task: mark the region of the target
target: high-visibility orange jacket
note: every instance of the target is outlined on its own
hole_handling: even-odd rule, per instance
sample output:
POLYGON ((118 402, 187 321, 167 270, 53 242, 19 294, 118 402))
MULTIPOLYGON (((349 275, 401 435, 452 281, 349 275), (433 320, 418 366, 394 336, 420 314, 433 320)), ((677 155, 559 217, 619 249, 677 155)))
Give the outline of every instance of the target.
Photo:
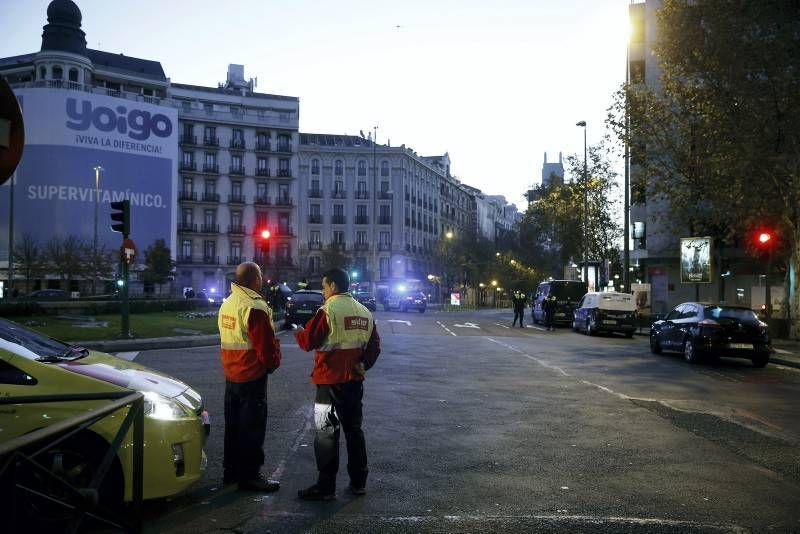
POLYGON ((330 296, 308 324, 306 329, 297 332, 296 337, 299 346, 306 351, 315 349, 314 366, 311 376, 313 384, 338 384, 356 380, 364 380, 364 371, 373 366, 380 353, 380 340, 371 313, 348 293, 343 293, 330 296))
POLYGON ((245 382, 257 379, 279 367, 281 360, 280 344, 274 333, 272 325, 272 312, 260 294, 248 288, 232 283, 231 293, 224 301, 219 310, 218 323, 221 340, 221 360, 224 373, 227 379, 233 382, 245 382))

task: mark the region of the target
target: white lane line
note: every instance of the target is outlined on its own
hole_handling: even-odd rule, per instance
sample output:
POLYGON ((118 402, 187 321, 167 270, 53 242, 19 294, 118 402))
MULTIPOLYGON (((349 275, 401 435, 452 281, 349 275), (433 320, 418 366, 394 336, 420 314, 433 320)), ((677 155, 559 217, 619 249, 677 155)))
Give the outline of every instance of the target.
POLYGON ((775 352, 779 354, 785 354, 789 355, 793 353, 789 351, 783 349, 775 348, 775 352))
POLYGON ((141 351, 130 351, 126 352, 120 352, 116 353, 116 356, 120 358, 128 361, 132 361, 137 357, 140 352, 141 351))
POLYGON ((533 325, 526 326, 526 328, 533 328, 540 331, 546 331, 545 329, 532 324, 533 325))
POLYGON ((437 320, 437 324, 438 324, 445 330, 449 333, 454 336, 456 336, 456 334, 449 329, 442 323, 438 321, 437 320))
POLYGON ((504 325, 499 323, 495 323, 496 325, 506 329, 507 329, 511 328, 506 325, 504 325))

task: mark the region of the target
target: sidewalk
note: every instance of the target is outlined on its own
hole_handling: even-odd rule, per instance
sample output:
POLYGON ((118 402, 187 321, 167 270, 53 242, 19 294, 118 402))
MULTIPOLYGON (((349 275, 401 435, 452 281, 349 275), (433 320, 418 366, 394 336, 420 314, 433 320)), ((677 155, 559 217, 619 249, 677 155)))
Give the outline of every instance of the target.
POLYGON ((798 341, 785 339, 773 339, 773 353, 770 359, 771 362, 793 367, 800 368, 800 342, 798 341))

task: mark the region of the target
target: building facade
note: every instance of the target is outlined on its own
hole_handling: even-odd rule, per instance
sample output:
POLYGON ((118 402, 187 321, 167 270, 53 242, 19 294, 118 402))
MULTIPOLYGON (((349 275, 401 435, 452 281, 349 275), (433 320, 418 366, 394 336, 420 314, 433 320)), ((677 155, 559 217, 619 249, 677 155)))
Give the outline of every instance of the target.
POLYGON ((552 184, 559 185, 563 185, 564 179, 564 171, 562 153, 559 151, 558 162, 548 162, 547 154, 545 151, 543 163, 541 183, 543 187, 548 187, 552 184))

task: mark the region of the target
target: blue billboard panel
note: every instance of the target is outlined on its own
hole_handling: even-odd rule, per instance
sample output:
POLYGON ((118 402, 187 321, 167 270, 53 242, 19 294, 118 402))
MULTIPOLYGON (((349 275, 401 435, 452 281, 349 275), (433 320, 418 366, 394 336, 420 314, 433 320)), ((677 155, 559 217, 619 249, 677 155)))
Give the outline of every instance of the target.
MULTIPOLYGON (((65 237, 71 235, 91 243, 94 237, 96 208, 98 242, 117 249, 123 238, 110 230, 110 202, 127 199, 131 202, 131 237, 142 250, 158 239, 164 239, 175 252, 175 203, 177 152, 177 110, 150 104, 88 93, 55 89, 27 89, 19 91, 26 128, 26 143, 22 161, 17 169, 14 190, 14 233, 16 243, 23 234, 30 234, 42 245, 55 236, 65 237), (97 182, 95 169, 102 167, 97 182)), ((10 181, 0 188, 0 251, 7 254, 8 240, 10 181)))

